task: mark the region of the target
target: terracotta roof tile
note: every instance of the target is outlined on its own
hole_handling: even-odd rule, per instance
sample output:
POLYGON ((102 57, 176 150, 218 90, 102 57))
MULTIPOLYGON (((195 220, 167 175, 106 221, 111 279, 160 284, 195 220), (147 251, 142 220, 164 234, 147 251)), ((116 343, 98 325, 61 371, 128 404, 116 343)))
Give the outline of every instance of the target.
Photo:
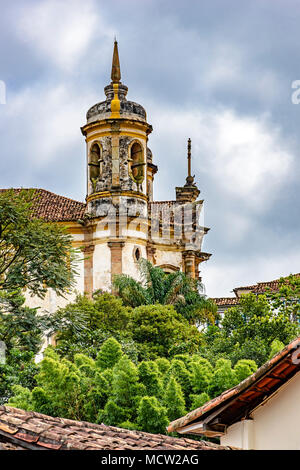
MULTIPOLYGON (((257 284, 250 286, 236 287, 238 288, 233 289, 234 291, 235 292, 239 290, 251 290, 251 292, 259 294, 259 293, 263 293, 267 290, 272 290, 270 291, 274 292, 278 291, 281 284, 279 279, 285 279, 287 283, 289 282, 288 277, 288 276, 282 278, 270 281, 264 282, 258 282, 257 284)), ((297 273, 292 275, 296 277, 296 278, 300 278, 300 273, 297 273)))
POLYGON ((0 406, 0 449, 5 450, 17 449, 46 450, 97 450, 104 449, 111 450, 115 449, 126 450, 160 450, 164 449, 171 450, 199 450, 206 449, 225 450, 230 448, 207 442, 148 433, 123 429, 109 426, 71 420, 67 419, 50 417, 39 413, 29 412, 6 406, 0 406))
MULTIPOLYGON (((265 293, 269 290, 272 292, 277 292, 281 284, 279 279, 265 282, 260 282, 254 285, 248 286, 244 286, 238 287, 233 289, 237 297, 231 297, 211 298, 216 303, 218 307, 238 305, 239 303, 239 299, 240 293, 237 291, 250 291, 256 294, 261 294, 265 293)), ((292 275, 298 278, 300 277, 300 273, 292 275)), ((288 276, 281 279, 285 279, 288 284, 288 276)))
POLYGON ((239 299, 235 297, 230 297, 226 298, 222 297, 223 298, 212 298, 213 301, 219 306, 227 306, 236 305, 239 303, 239 299))
MULTIPOLYGON (((28 191, 34 191, 33 196, 33 213, 35 217, 41 218, 47 221, 51 221, 55 222, 62 221, 76 221, 79 219, 83 218, 86 211, 86 204, 63 196, 58 195, 43 189, 32 189, 14 188, 15 192, 20 192, 21 190, 28 191)), ((0 189, 0 192, 7 191, 7 189, 0 189)))

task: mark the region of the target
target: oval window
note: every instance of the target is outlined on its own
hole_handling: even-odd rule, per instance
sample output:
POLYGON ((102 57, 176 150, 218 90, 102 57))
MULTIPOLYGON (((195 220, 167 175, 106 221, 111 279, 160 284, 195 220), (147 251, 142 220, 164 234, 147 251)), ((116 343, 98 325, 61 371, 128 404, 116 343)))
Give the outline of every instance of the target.
POLYGON ((134 251, 134 257, 136 261, 140 261, 139 260, 141 257, 141 252, 139 248, 136 248, 134 251))

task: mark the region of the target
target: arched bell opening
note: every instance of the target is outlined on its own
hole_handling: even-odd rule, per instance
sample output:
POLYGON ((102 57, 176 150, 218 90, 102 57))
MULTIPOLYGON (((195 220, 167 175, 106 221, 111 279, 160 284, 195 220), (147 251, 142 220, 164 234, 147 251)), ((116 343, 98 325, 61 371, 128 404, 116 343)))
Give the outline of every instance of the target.
POLYGON ((144 178, 144 169, 145 165, 144 158, 144 154, 142 146, 139 142, 134 142, 131 146, 129 150, 129 166, 130 176, 137 184, 141 184, 143 182, 144 178))
POLYGON ((89 155, 89 160, 88 164, 89 168, 89 178, 92 183, 94 183, 100 177, 101 173, 101 155, 102 151, 101 146, 99 143, 94 143, 91 148, 89 155))

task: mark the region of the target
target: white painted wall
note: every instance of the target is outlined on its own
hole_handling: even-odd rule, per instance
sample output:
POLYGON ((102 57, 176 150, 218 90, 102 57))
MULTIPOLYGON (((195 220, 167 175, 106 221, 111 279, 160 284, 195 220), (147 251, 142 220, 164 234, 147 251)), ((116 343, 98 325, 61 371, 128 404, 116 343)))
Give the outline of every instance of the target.
POLYGON ((226 435, 221 437, 221 441, 222 445, 228 445, 247 450, 253 449, 254 444, 253 440, 254 430, 254 420, 243 420, 231 426, 227 431, 226 435))
POLYGON ((221 437, 221 444, 236 446, 245 449, 249 448, 259 450, 300 450, 300 435, 299 431, 300 413, 300 373, 298 372, 291 380, 279 389, 273 396, 251 413, 253 420, 251 425, 252 429, 250 435, 247 437, 244 430, 245 426, 242 421, 229 427, 225 435, 221 437))
POLYGON ((50 313, 54 313, 58 308, 62 308, 75 299, 77 293, 83 292, 84 288, 84 262, 82 258, 78 264, 76 268, 78 273, 75 280, 75 285, 73 289, 68 291, 63 297, 56 294, 52 289, 48 289, 44 299, 42 299, 37 296, 32 296, 29 291, 22 292, 25 298, 26 305, 32 308, 36 308, 39 307, 39 312, 46 311, 50 313))
POLYGON ((111 252, 106 242, 104 243, 95 244, 95 248, 93 254, 93 286, 94 290, 101 289, 106 290, 110 290, 111 284, 111 252))
POLYGON ((122 267, 123 273, 129 275, 135 279, 141 281, 140 272, 138 268, 138 264, 135 260, 134 255, 135 248, 139 248, 141 253, 141 258, 147 259, 147 255, 146 248, 144 245, 137 243, 127 241, 124 246, 122 250, 122 267))
POLYGON ((164 249, 157 248, 155 254, 155 264, 158 266, 165 264, 170 264, 180 268, 182 271, 182 254, 181 252, 177 252, 166 250, 162 250, 164 249))

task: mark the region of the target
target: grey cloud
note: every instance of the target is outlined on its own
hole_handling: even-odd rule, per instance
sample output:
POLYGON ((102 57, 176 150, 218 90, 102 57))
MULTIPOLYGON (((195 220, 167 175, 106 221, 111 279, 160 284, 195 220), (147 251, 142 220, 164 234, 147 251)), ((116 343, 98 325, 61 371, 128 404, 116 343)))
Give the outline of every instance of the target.
MULTIPOLYGON (((129 88, 129 98, 144 105, 154 130, 148 141, 159 169, 155 184, 156 198, 174 199, 174 186, 184 184, 186 139, 192 137, 196 178, 206 203, 205 222, 211 229, 206 238, 204 249, 214 254, 203 269, 204 279, 211 295, 229 295, 230 289, 239 284, 266 280, 296 269, 299 261, 299 156, 300 140, 299 133, 300 107, 291 103, 291 82, 300 78, 299 22, 300 18, 299 2, 292 0, 242 2, 238 0, 188 0, 140 1, 134 0, 90 1, 98 24, 79 60, 66 71, 55 60, 55 51, 51 51, 51 36, 47 45, 53 60, 40 52, 37 44, 20 35, 19 24, 20 14, 49 1, 17 0, 12 4, 1 0, 0 78, 7 83, 8 104, 0 107, 0 139, 1 145, 0 186, 32 186, 41 187, 81 200, 85 198, 85 144, 79 128, 84 122, 86 109, 103 98, 103 88, 109 81, 113 35, 117 35, 120 51, 122 80, 129 88), (294 158, 293 164, 279 185, 267 190, 265 198, 270 201, 262 210, 256 210, 241 197, 224 191, 221 168, 211 166, 213 141, 210 149, 202 146, 201 127, 189 129, 179 135, 163 125, 163 112, 187 115, 197 109, 207 116, 218 109, 234 111, 238 119, 259 118, 265 113, 269 114, 270 131, 280 130, 280 143, 294 158), (60 116, 67 116, 66 128, 72 126, 64 142, 58 134, 59 143, 49 151, 38 144, 43 132, 55 139, 55 123, 60 116), (61 86, 66 91, 60 103, 51 106, 51 92, 61 86), (33 96, 26 109, 16 105, 26 91, 33 96), (42 127, 38 120, 47 115, 42 127), (227 281, 221 284, 222 274, 227 281)), ((265 175, 266 187, 270 183, 265 175)))

